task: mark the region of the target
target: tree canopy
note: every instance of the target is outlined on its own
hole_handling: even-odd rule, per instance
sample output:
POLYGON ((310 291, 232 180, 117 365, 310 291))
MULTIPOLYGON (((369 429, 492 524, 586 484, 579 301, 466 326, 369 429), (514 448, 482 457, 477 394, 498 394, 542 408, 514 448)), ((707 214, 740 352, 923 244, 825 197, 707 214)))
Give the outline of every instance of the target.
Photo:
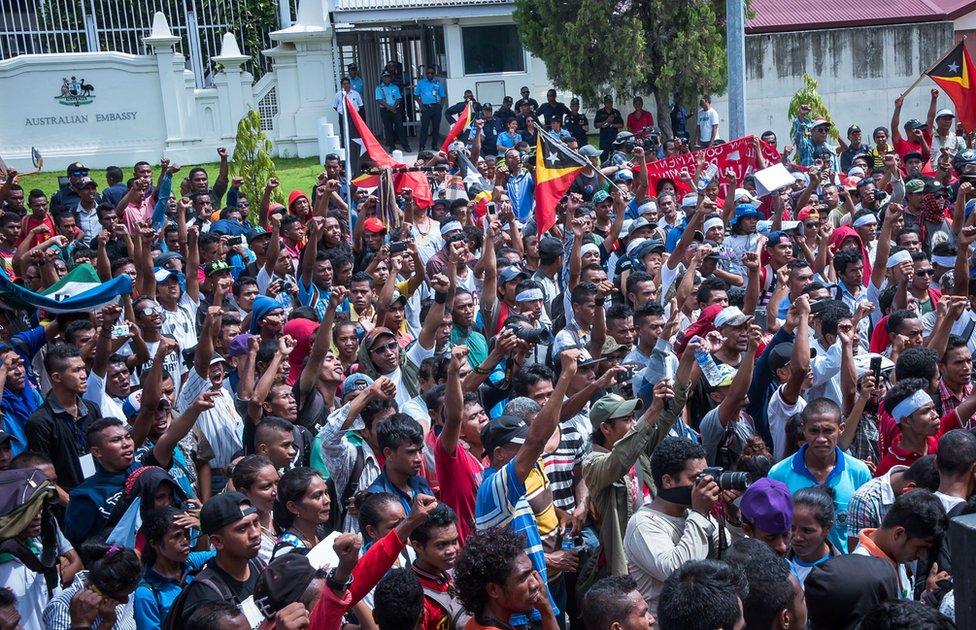
POLYGON ((724 0, 519 0, 515 0, 514 18, 524 46, 545 62, 550 78, 557 87, 572 91, 591 103, 608 89, 619 95, 654 94, 658 104, 658 121, 667 126, 669 106, 675 95, 688 110, 693 108, 701 94, 723 94, 727 84, 724 0))

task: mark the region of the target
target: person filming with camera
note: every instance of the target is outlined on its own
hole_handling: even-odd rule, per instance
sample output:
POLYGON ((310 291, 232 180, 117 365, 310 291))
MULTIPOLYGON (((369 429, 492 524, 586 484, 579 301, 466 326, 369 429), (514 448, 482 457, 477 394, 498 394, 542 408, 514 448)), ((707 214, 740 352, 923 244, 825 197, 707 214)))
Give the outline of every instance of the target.
MULTIPOLYGON (((746 473, 728 473, 718 469, 708 469, 703 448, 686 438, 668 437, 662 441, 654 451, 650 461, 652 478, 657 490, 655 498, 635 512, 629 520, 624 538, 624 547, 629 575, 635 580, 652 613, 656 614, 661 591, 667 578, 687 562, 719 558, 722 550, 731 542, 730 532, 711 515, 713 507, 719 500, 723 490, 741 489, 746 473)), ((737 538, 741 532, 732 532, 737 538)))

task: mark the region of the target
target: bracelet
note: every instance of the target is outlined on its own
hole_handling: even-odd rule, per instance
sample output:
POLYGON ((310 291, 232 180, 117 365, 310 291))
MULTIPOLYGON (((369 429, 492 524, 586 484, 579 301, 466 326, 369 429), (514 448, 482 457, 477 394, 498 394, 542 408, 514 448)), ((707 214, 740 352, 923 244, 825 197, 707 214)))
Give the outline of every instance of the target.
POLYGON ((338 582, 336 579, 337 568, 332 568, 326 576, 327 585, 333 590, 337 592, 342 592, 348 589, 353 584, 353 576, 351 573, 344 582, 338 582))
POLYGON ((435 292, 434 297, 434 302, 438 304, 446 304, 448 295, 446 292, 435 292))
POLYGON ((473 372, 483 375, 490 375, 491 371, 490 369, 485 369, 481 367, 481 364, 477 367, 473 368, 473 372))

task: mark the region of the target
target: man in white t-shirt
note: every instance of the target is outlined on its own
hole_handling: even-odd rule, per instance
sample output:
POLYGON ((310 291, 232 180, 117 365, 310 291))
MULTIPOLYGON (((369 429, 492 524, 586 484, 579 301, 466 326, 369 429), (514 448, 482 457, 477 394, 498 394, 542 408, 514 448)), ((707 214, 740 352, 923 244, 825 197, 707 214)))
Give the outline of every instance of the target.
POLYGON ((220 393, 213 401, 215 406, 200 413, 193 430, 199 441, 198 458, 209 462, 214 482, 213 492, 219 492, 227 475, 226 469, 234 455, 243 448, 242 438, 244 423, 234 404, 234 396, 225 382, 227 364, 223 358, 213 352, 213 340, 219 334, 222 311, 221 307, 211 306, 208 310, 194 357, 194 363, 179 394, 176 405, 177 412, 182 413, 191 406, 204 390, 213 390, 220 393))
POLYGON ((102 417, 113 417, 125 421, 126 417, 123 411, 122 402, 129 394, 131 389, 130 372, 123 356, 111 353, 113 334, 122 308, 115 304, 105 305, 102 311, 102 321, 96 341, 94 357, 88 380, 88 387, 83 397, 99 406, 102 417))
POLYGON ((767 418, 773 443, 773 451, 774 462, 784 458, 787 446, 786 439, 786 426, 791 416, 803 411, 807 404, 801 394, 811 383, 813 374, 810 368, 810 354, 809 343, 800 343, 799 326, 797 332, 797 341, 793 343, 778 343, 767 356, 770 373, 780 384, 771 396, 767 409, 767 418))
POLYGON ((709 146, 719 137, 718 128, 720 120, 719 114, 715 109, 711 107, 711 100, 709 96, 703 96, 699 102, 700 108, 697 115, 698 133, 698 142, 700 148, 709 146))

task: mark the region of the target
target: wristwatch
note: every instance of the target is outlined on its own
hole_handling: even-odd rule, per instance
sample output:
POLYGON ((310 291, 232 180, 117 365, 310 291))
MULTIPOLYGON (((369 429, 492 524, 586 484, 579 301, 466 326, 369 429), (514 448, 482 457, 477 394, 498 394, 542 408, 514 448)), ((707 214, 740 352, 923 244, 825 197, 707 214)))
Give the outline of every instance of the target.
POLYGON ((335 577, 338 568, 333 568, 327 573, 326 580, 327 584, 333 591, 340 592, 344 591, 351 587, 353 580, 352 574, 349 575, 345 582, 338 582, 335 577))

